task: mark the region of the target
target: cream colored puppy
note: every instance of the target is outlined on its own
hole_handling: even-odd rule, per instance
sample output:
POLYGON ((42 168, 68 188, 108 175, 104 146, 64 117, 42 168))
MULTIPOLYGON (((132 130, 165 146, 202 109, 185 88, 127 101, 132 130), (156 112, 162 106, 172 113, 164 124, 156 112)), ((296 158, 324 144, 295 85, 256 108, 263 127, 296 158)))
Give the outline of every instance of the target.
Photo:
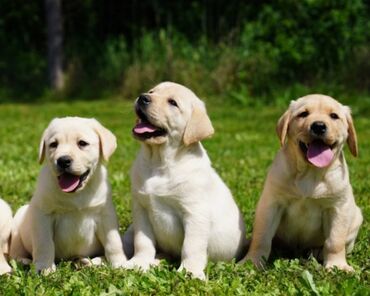
POLYGON ((324 267, 329 268, 335 266, 343 270, 350 271, 354 270, 346 263, 346 254, 352 250, 362 219, 361 211, 356 205, 353 194, 343 150, 346 141, 352 154, 357 157, 358 152, 356 134, 349 108, 342 105, 331 97, 320 95, 308 95, 290 103, 290 107, 279 120, 277 130, 282 146, 275 159, 269 171, 263 192, 257 207, 251 245, 246 258, 252 260, 257 267, 263 265, 263 258, 267 259, 270 253, 272 240, 274 237, 289 247, 301 249, 318 249, 322 251, 324 267))
POLYGON ((0 275, 3 274, 11 272, 11 268, 7 262, 6 257, 5 259, 5 254, 8 253, 8 249, 9 245, 8 245, 10 237, 12 225, 12 214, 11 210, 9 206, 4 200, 0 199, 0 275))
POLYGON ((76 117, 67 117, 53 119, 43 134, 40 145, 39 158, 40 163, 45 163, 38 178, 36 190, 29 204, 19 209, 14 218, 15 224, 12 234, 10 256, 16 259, 32 258, 37 271, 49 272, 55 269, 54 261, 61 259, 71 259, 81 257, 92 257, 105 255, 107 260, 114 267, 120 267, 126 261, 119 232, 117 219, 111 196, 111 190, 107 170, 103 163, 108 160, 116 148, 116 137, 96 120, 76 117))
POLYGON ((126 233, 124 239, 125 249, 130 249, 134 256, 125 264, 127 268, 139 268, 146 270, 156 263, 155 257, 157 252, 174 257, 181 257, 180 269, 185 269, 197 278, 205 279, 204 269, 208 259, 215 261, 227 261, 242 257, 246 247, 244 223, 240 212, 229 190, 212 167, 206 152, 199 141, 212 135, 214 131, 203 102, 188 88, 172 82, 165 82, 156 86, 147 93, 140 95, 135 104, 138 121, 132 133, 142 143, 140 151, 133 166, 131 174, 133 201, 133 224, 126 233))

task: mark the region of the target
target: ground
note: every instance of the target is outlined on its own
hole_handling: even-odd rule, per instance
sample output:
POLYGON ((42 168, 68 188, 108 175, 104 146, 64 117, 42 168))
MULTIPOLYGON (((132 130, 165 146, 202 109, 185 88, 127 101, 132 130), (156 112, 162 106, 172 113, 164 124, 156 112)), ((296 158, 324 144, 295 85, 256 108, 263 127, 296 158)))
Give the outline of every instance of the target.
MULTIPOLYGON (((106 267, 79 269, 71 262, 63 262, 59 264, 56 272, 47 276, 37 275, 34 270, 12 262, 14 270, 13 275, 0 277, 1 295, 119 295, 123 294, 136 295, 268 295, 370 295, 369 222, 370 206, 368 201, 370 184, 370 98, 362 97, 346 101, 353 109, 355 122, 358 133, 360 154, 357 159, 353 158, 346 148, 346 155, 350 170, 353 187, 357 202, 362 209, 365 219, 353 252, 348 258, 349 263, 355 268, 355 273, 349 274, 336 270, 327 273, 314 259, 306 258, 286 259, 277 257, 270 261, 265 271, 258 272, 249 264, 241 266, 234 263, 209 263, 206 270, 207 281, 193 280, 183 273, 176 272, 179 262, 164 262, 158 267, 144 274, 132 271, 116 270, 106 267)), ((135 121, 132 103, 118 99, 111 99, 102 101, 86 101, 63 103, 21 104, 6 104, 0 106, 1 127, 0 132, 0 194, 12 207, 13 211, 29 200, 35 187, 36 178, 40 168, 37 162, 37 151, 42 132, 52 118, 73 115, 96 118, 115 133, 118 139, 118 148, 109 163, 110 178, 113 188, 113 196, 120 222, 121 230, 124 231, 130 223, 130 191, 129 170, 140 145, 131 137, 131 129, 135 121)), ((245 106, 226 104, 219 99, 209 100, 207 106, 216 131, 214 137, 203 142, 215 168, 230 188, 244 216, 247 228, 247 236, 251 235, 255 206, 261 192, 266 172, 279 146, 278 140, 275 134, 275 123, 289 102, 279 101, 266 105, 255 103, 245 106)))

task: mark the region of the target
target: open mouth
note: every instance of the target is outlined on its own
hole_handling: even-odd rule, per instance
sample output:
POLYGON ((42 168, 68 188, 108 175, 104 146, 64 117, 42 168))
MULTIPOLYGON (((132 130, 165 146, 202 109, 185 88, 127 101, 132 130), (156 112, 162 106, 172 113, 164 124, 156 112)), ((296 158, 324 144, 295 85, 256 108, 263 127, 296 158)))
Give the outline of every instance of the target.
POLYGON ((79 176, 75 175, 65 172, 58 176, 58 182, 60 187, 62 191, 68 193, 72 193, 82 186, 83 183, 86 179, 90 172, 88 169, 85 173, 79 176))
POLYGON ((334 157, 334 154, 333 149, 335 148, 336 144, 337 143, 335 143, 331 145, 326 144, 323 140, 319 139, 314 139, 311 143, 307 143, 307 144, 301 141, 299 141, 299 146, 301 150, 308 162, 317 167, 322 168, 327 167, 332 161, 334 157))
POLYGON ((165 129, 158 127, 154 125, 150 122, 145 114, 140 108, 136 106, 135 110, 138 117, 138 120, 135 126, 132 131, 135 137, 139 139, 140 140, 145 140, 151 138, 163 136, 167 133, 165 129))

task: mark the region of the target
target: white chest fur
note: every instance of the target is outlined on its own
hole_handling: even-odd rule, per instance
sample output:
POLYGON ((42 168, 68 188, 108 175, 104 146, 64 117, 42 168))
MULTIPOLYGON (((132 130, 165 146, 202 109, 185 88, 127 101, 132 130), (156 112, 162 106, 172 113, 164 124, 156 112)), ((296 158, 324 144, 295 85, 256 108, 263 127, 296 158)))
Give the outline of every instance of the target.
POLYGON ((54 238, 56 259, 65 258, 92 256, 96 255, 101 252, 102 247, 97 238, 97 223, 99 223, 98 215, 92 211, 85 210, 85 212, 81 213, 77 211, 54 215, 54 238))
POLYGON ((277 236, 291 245, 311 247, 318 247, 323 245, 325 239, 325 235, 324 231, 328 213, 339 202, 343 199, 349 187, 348 175, 342 173, 340 166, 323 174, 319 174, 314 170, 308 170, 303 173, 297 175, 293 183, 284 186, 283 190, 280 190, 279 203, 282 209, 282 217, 277 232, 277 236))
POLYGON ((325 214, 325 206, 323 206, 323 200, 305 199, 292 199, 283 209, 282 217, 277 232, 277 236, 290 245, 302 246, 317 247, 322 246, 324 239, 323 225, 325 214))
POLYGON ((147 212, 151 224, 156 237, 156 242, 160 249, 176 256, 179 256, 182 245, 184 234, 182 219, 182 215, 181 190, 178 190, 178 185, 171 183, 171 177, 167 175, 163 175, 161 176, 153 176, 147 179, 142 185, 138 191, 138 197, 139 202, 147 212))

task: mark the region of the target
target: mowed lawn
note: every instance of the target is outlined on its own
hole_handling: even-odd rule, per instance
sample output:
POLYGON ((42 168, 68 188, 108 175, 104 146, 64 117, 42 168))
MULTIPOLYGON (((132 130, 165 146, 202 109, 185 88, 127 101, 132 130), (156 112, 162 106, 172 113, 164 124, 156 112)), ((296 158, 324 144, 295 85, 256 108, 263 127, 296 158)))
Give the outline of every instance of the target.
MULTIPOLYGON (((353 108, 355 124, 358 134, 360 155, 357 159, 353 158, 346 147, 346 155, 350 170, 352 183, 358 205, 362 208, 365 219, 353 252, 348 258, 349 263, 356 269, 355 273, 349 274, 336 270, 327 273, 314 259, 306 258, 287 259, 277 256, 269 262, 267 270, 258 273, 250 263, 242 266, 234 263, 209 263, 206 270, 207 281, 191 280, 186 274, 176 272, 179 262, 164 262, 158 267, 144 274, 136 271, 114 270, 109 267, 79 268, 69 261, 58 264, 56 272, 47 276, 37 275, 32 268, 13 263, 14 271, 12 275, 0 277, 0 295, 164 295, 347 295, 370 295, 370 277, 369 224, 368 219, 370 212, 369 200, 370 192, 370 98, 362 97, 348 102, 353 108)), ((0 105, 1 128, 0 133, 0 194, 12 207, 13 211, 28 201, 32 196, 40 166, 37 161, 38 147, 42 132, 52 118, 73 115, 96 118, 115 133, 118 139, 118 148, 109 163, 110 178, 113 188, 113 196, 118 214, 122 233, 131 222, 130 203, 130 189, 129 170, 140 145, 131 137, 131 129, 135 121, 132 103, 117 99, 103 101, 87 101, 64 103, 22 104, 10 104, 0 105)), ((279 146, 275 131, 275 123, 284 110, 288 103, 272 104, 268 106, 244 106, 224 104, 219 100, 208 100, 207 104, 209 113, 216 130, 215 136, 204 143, 215 168, 230 188, 244 216, 247 229, 247 237, 251 235, 255 206, 261 191, 267 170, 279 146)))

